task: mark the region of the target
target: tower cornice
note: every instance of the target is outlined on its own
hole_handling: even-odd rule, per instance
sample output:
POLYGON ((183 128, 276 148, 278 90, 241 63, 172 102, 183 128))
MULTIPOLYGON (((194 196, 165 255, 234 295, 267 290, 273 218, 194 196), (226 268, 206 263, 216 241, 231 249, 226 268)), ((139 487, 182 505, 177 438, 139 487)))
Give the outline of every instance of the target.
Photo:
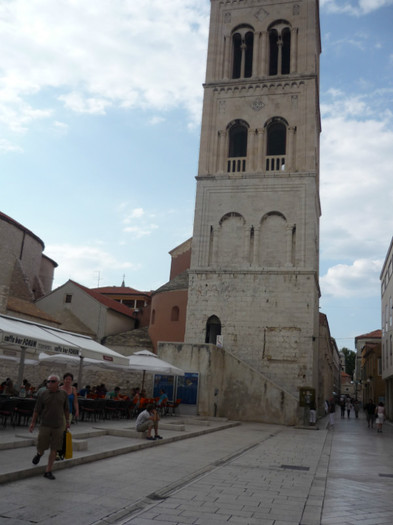
POLYGON ((300 74, 298 75, 288 75, 277 77, 263 77, 255 79, 233 80, 219 80, 211 82, 207 82, 202 85, 206 89, 226 89, 230 90, 258 87, 268 88, 277 87, 281 85, 299 85, 308 81, 317 81, 319 77, 315 74, 310 74, 308 75, 300 74))
POLYGON ((273 179, 271 180, 280 179, 282 182, 286 179, 294 179, 315 178, 319 175, 315 172, 271 172, 257 172, 253 173, 247 172, 236 172, 234 173, 210 174, 198 175, 194 178, 198 181, 222 181, 227 180, 250 179, 273 179))

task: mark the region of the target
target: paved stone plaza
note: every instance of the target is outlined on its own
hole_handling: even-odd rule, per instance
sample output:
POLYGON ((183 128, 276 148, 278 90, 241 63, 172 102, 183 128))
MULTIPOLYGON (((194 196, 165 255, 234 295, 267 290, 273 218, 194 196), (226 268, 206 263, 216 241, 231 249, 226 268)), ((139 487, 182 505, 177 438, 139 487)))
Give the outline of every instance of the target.
MULTIPOLYGON (((392 427, 387 423, 382 434, 369 430, 362 413, 360 419, 341 420, 337 414, 335 430, 326 430, 326 420, 319 422, 319 431, 253 423, 225 427, 225 421, 213 426, 203 421, 186 426, 186 432, 162 431, 165 440, 152 443, 124 436, 106 435, 88 438, 88 451, 75 452, 73 460, 56 464, 56 481, 45 480, 42 476, 46 456, 38 467, 32 467, 33 446, 0 450, 0 472, 2 476, 0 508, 0 523, 8 525, 54 525, 66 522, 79 525, 213 525, 225 523, 233 525, 347 525, 351 524, 378 525, 393 523, 393 508, 391 496, 393 486, 392 427), (12 479, 11 463, 21 479, 7 482, 5 475, 12 479), (89 464, 83 461, 90 455, 89 464), (135 447, 126 453, 127 447, 135 447)), ((27 433, 25 429, 0 430, 0 445, 15 434, 27 433)), ((96 426, 121 429, 132 428, 132 422, 122 420, 96 426)), ((75 438, 87 429, 90 424, 80 423, 72 427, 75 438)))

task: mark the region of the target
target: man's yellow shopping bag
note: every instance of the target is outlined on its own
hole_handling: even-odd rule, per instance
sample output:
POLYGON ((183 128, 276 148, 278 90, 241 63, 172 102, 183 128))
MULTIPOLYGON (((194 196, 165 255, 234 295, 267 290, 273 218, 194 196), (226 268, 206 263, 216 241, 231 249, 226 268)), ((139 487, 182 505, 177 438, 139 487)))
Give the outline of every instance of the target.
POLYGON ((66 431, 66 437, 65 435, 66 441, 65 451, 64 458, 66 459, 70 459, 73 457, 72 438, 72 434, 68 431, 66 431))

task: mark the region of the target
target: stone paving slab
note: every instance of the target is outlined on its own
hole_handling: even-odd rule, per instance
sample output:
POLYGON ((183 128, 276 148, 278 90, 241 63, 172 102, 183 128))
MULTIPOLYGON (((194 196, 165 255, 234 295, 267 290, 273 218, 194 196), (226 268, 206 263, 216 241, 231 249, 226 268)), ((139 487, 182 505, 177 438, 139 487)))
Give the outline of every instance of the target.
POLYGON ((110 523, 127 516, 137 508, 144 508, 146 502, 155 502, 170 489, 174 490, 215 468, 228 458, 236 457, 245 448, 251 447, 273 433, 280 431, 281 427, 248 424, 202 434, 197 437, 170 442, 164 439, 159 446, 153 446, 131 453, 85 464, 63 470, 55 471, 56 481, 49 481, 40 476, 5 483, 1 486, 2 498, 0 498, 0 522, 4 521, 9 525, 25 525, 35 523, 42 525, 64 525, 64 521, 79 525, 88 525, 101 522, 110 523))
MULTIPOLYGON (((251 423, 183 439, 141 449, 137 451, 57 471, 54 483, 38 476, 5 483, 1 487, 0 522, 9 525, 64 525, 64 520, 79 525, 212 525, 225 523, 231 525, 382 525, 393 523, 391 497, 393 486, 392 427, 385 423, 383 435, 367 429, 364 417, 357 420, 337 420, 334 430, 327 430, 323 421, 319 431, 251 423)), ((120 436, 112 437, 117 440, 126 439, 120 436)))
MULTIPOLYGON (((241 423, 218 419, 210 422, 202 421, 200 426, 196 418, 187 418, 187 427, 183 420, 176 421, 170 417, 174 424, 164 421, 160 428, 160 432, 165 434, 165 439, 151 442, 144 439, 142 434, 135 431, 135 423, 125 420, 114 420, 87 424, 81 423, 72 426, 71 431, 73 438, 77 445, 73 450, 73 459, 56 462, 54 470, 61 470, 119 455, 127 454, 148 448, 167 444, 179 440, 188 439, 238 425, 241 423), (82 442, 84 446, 78 446, 78 442, 82 442)), ((32 466, 32 458, 35 454, 35 444, 38 431, 31 435, 25 427, 9 427, 0 431, 0 484, 32 476, 42 475, 46 469, 47 451, 38 466, 32 466)))
POLYGON ((393 486, 393 426, 387 421, 383 426, 383 434, 378 434, 375 429, 369 429, 362 412, 359 419, 349 418, 340 418, 337 411, 335 429, 331 432, 332 438, 329 466, 321 525, 385 525, 393 523, 393 506, 392 502, 393 486))
POLYGON ((288 429, 255 447, 174 493, 164 500, 127 518, 117 521, 115 525, 156 525, 172 523, 176 525, 185 525, 189 523, 196 525, 222 523, 248 525, 258 524, 285 525, 384 525, 393 523, 393 507, 390 502, 393 485, 393 459, 390 452, 393 441, 392 427, 386 423, 383 435, 367 429, 363 413, 358 420, 337 420, 334 429, 317 434, 297 432, 293 429, 288 429))
MULTIPOLYGON (((261 442, 233 458, 229 458, 219 466, 171 494, 167 494, 166 498, 131 517, 125 517, 113 523, 120 525, 146 525, 150 523, 156 525, 172 523, 176 525, 185 525, 189 523, 196 525, 211 525, 222 523, 234 525, 257 524, 284 525, 298 525, 303 522, 312 525, 320 524, 324 492, 317 496, 314 489, 314 479, 317 472, 320 477, 323 471, 320 464, 327 435, 326 431, 316 433, 300 429, 286 428, 285 430, 268 436, 261 442)), ((104 520, 101 524, 113 522, 104 520)))

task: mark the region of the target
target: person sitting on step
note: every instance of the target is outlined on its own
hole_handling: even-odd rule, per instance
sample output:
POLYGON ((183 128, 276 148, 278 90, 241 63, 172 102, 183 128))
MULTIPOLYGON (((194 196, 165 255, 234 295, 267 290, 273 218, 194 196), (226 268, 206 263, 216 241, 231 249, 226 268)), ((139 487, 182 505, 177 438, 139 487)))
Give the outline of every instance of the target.
POLYGON ((139 432, 143 432, 147 431, 147 435, 146 439, 150 441, 163 438, 158 434, 158 425, 159 417, 157 412, 153 404, 148 404, 145 410, 142 411, 138 416, 136 422, 136 430, 139 432), (151 434, 153 427, 155 435, 153 438, 151 434))

